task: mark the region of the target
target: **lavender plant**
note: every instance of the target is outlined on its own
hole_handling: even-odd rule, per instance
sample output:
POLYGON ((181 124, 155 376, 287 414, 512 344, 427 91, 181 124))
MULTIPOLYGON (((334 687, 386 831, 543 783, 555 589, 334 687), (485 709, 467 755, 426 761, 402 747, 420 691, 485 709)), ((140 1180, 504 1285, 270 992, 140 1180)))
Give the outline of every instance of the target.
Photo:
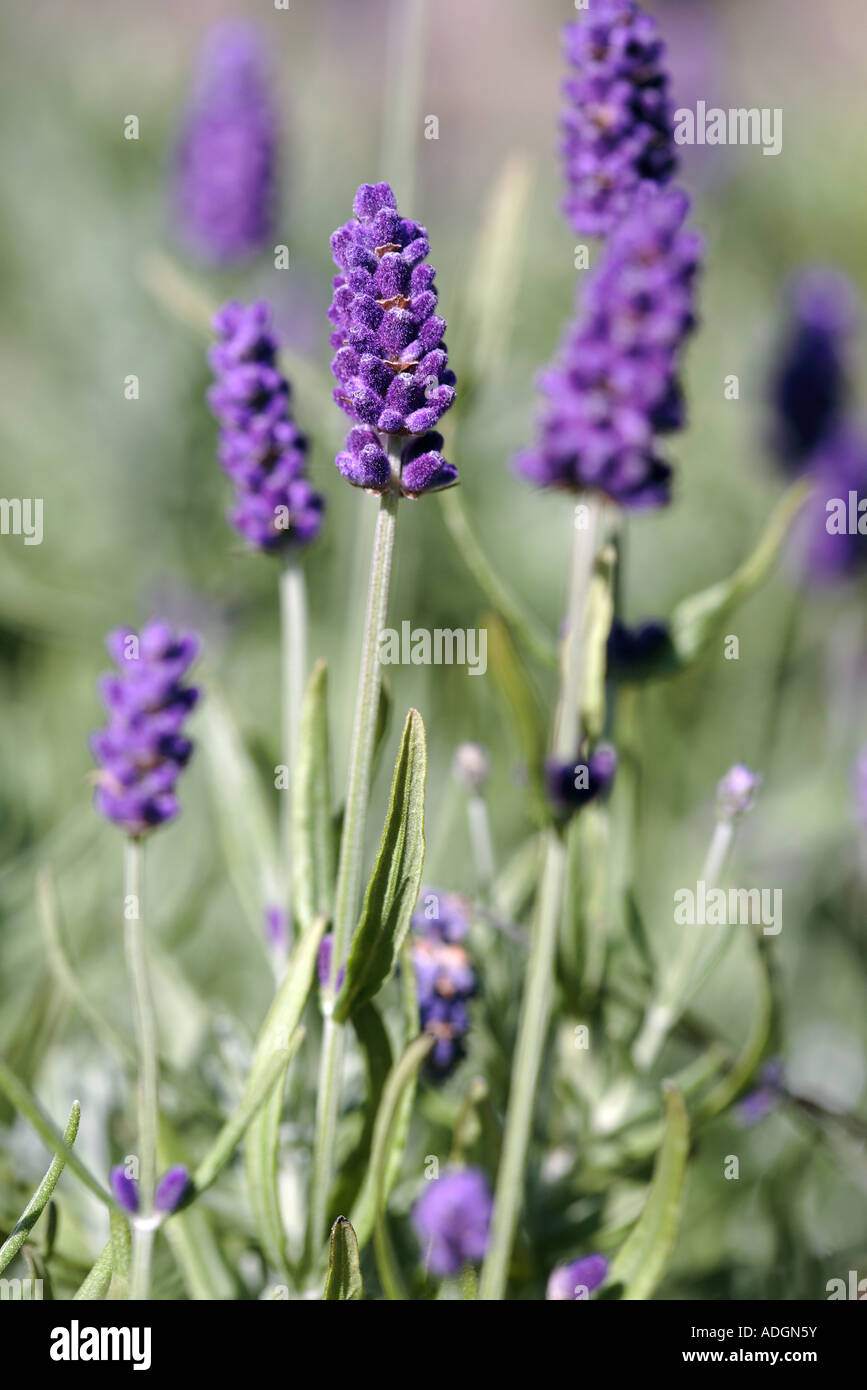
MULTIPOLYGON (((710 655, 736 631, 735 616, 771 573, 788 535, 825 496, 862 488, 866 452, 851 407, 855 314, 849 285, 824 273, 799 280, 769 389, 772 451, 793 483, 734 569, 720 579, 703 543, 683 549, 705 586, 679 597, 679 570, 643 619, 630 614, 635 578, 665 567, 667 541, 646 526, 632 571, 633 529, 681 499, 667 442, 687 425, 684 352, 699 323, 696 294, 708 253, 676 174, 667 50, 655 21, 631 0, 600 0, 563 31, 567 73, 560 145, 567 233, 599 238, 553 362, 542 372, 535 438, 494 479, 495 496, 515 498, 516 554, 497 544, 500 518, 472 461, 514 450, 537 285, 524 219, 548 217, 519 158, 497 178, 467 286, 445 280, 459 319, 448 352, 429 242, 450 253, 437 183, 427 185, 431 232, 404 214, 414 183, 405 103, 416 103, 420 9, 396 26, 383 181, 362 184, 330 244, 335 267, 327 326, 333 379, 301 353, 276 270, 225 303, 165 261, 162 301, 209 337, 213 382, 196 412, 217 418, 217 459, 233 495, 228 520, 252 563, 233 566, 227 536, 195 513, 225 625, 204 647, 208 695, 196 733, 212 778, 207 802, 192 770, 177 849, 148 861, 155 882, 144 932, 144 849, 155 829, 175 822, 200 691, 187 678, 204 644, 166 619, 109 635, 115 670, 100 683, 107 725, 92 737, 95 809, 124 833, 123 916, 135 1049, 94 972, 67 950, 59 899, 83 920, 69 861, 90 853, 110 883, 112 854, 57 827, 62 893, 44 868, 37 893, 52 981, 119 1072, 69 1106, 61 1130, 31 1090, 38 1066, 20 1046, 0 1060, 0 1093, 50 1148, 50 1166, 28 1200, 0 1222, 0 1269, 37 1258, 75 1299, 649 1300, 670 1270, 690 1173, 701 1176, 708 1126, 772 1126, 783 1112, 857 1168, 855 1117, 800 1093, 788 1056, 776 941, 757 924, 682 925, 668 910, 669 878, 694 861, 702 887, 725 896, 736 872, 769 862, 780 780, 756 721, 736 723, 733 675, 719 704, 727 742, 749 744, 721 756, 709 713, 710 655), (456 615, 481 595, 491 669, 484 693, 461 694, 454 669, 410 674, 418 700, 393 740, 382 642, 391 613, 456 637, 456 615), (552 563, 558 505, 571 543, 559 643, 540 587, 527 604, 525 551, 552 563), (328 608, 361 585, 343 562, 353 533, 362 545, 373 533, 363 624, 329 630, 328 608), (106 1229, 81 1205, 60 1250, 49 1230, 55 1198, 75 1202, 73 1180, 102 1206, 106 1229), (268 627, 270 570, 262 555, 279 562, 280 652, 268 627), (119 1085, 137 1075, 137 1137, 131 1154, 119 1085), (705 1005, 710 984, 739 1006, 728 1031, 705 1005), (449 571, 450 535, 478 588, 449 571), (244 915, 261 935, 254 952, 236 926, 244 915), (105 1180, 90 1168, 102 1124, 105 1180), (315 486, 323 446, 338 470, 315 486), (341 414, 350 422, 342 448, 329 448, 341 414), (154 999, 177 1026, 158 1028, 154 999)), ((179 237, 211 270, 241 269, 269 244, 277 214, 278 124, 262 39, 234 24, 211 37, 175 157, 174 186, 179 237)), ((814 527, 810 574, 855 579, 863 547, 814 527)), ((315 179, 327 198, 345 196, 340 159, 317 158, 315 179)), ((289 265, 297 287, 326 245, 317 199, 310 266, 289 265)), ((862 755, 851 834, 864 833, 862 755)), ((206 449, 210 495, 220 495, 211 428, 206 449)), ((675 1264, 676 1294, 701 1276, 675 1264)))

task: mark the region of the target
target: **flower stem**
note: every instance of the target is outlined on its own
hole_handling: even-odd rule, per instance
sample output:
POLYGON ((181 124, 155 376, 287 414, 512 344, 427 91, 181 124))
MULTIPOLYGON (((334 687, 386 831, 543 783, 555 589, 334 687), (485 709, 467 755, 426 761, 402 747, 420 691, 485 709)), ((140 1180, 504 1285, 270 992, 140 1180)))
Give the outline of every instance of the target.
MULTIPOLYGON (((673 968, 663 983, 656 998, 649 1005, 640 1031, 633 1046, 633 1059, 639 1070, 646 1071, 652 1066, 670 1030, 678 1021, 686 1003, 703 942, 701 932, 697 925, 693 925, 688 931, 673 968)), ((701 873, 701 879, 709 887, 716 886, 721 876, 733 839, 734 823, 729 819, 720 819, 716 825, 701 873)))
POLYGON ((284 892, 290 936, 292 931, 291 805, 295 763, 298 744, 298 734, 307 668, 307 606, 304 570, 296 555, 290 555, 280 576, 281 654, 282 676, 282 758, 287 770, 287 785, 282 794, 280 820, 280 855, 284 870, 285 888, 284 892))
MULTIPOLYGON (((481 1301, 498 1301, 505 1296, 511 1254, 524 1192, 526 1166, 540 1070, 548 1026, 557 933, 561 914, 565 873, 565 846, 559 831, 552 827, 545 832, 545 854, 533 928, 513 1064, 500 1165, 498 1173, 490 1245, 481 1276, 479 1295, 481 1301)), ((583 669, 584 622, 599 520, 598 504, 592 502, 587 513, 588 526, 574 529, 567 613, 567 624, 562 653, 560 690, 551 749, 557 758, 577 757, 580 729, 580 704, 583 669)))
POLYGON ((133 1246, 130 1294, 131 1300, 147 1300, 150 1295, 150 1268, 154 1231, 152 1223, 156 1168, 156 1151, 158 1127, 158 1063, 156 1022, 146 958, 142 906, 143 844, 131 838, 126 841, 124 853, 125 953, 132 998, 139 1066, 137 1096, 138 1108, 139 1212, 133 1226, 133 1246))
MULTIPOLYGON (((328 1228, 328 1194, 332 1182, 344 1030, 330 1017, 338 972, 344 961, 354 926, 361 891, 365 827, 370 785, 381 676, 379 655, 380 637, 386 621, 398 502, 398 491, 392 490, 382 496, 373 546, 366 620, 364 629, 335 900, 330 979, 324 993, 325 1023, 320 1066, 310 1211, 307 1238, 308 1255, 312 1255, 328 1228)), ((389 439, 389 453, 393 469, 399 469, 400 440, 389 439)))

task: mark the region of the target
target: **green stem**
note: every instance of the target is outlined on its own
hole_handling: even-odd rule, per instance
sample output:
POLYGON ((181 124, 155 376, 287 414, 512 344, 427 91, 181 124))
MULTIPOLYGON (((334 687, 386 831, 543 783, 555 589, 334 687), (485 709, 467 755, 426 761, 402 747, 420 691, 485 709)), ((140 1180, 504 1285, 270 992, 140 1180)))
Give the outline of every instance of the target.
POLYGON ((280 852, 284 875, 284 896, 291 936, 292 924, 291 885, 292 881, 291 848, 291 803, 301 706, 303 702, 307 669, 307 608, 305 574, 297 556, 291 555, 282 572, 279 584, 281 625, 282 705, 282 757, 287 770, 287 786, 282 792, 280 818, 280 852))
MULTIPOLYGON (((380 638, 386 619, 399 494, 393 489, 382 496, 375 534, 353 732, 335 900, 330 980, 324 992, 325 1024, 320 1064, 308 1237, 308 1255, 314 1255, 329 1226, 328 1200, 333 1174, 344 1030, 330 1016, 339 968, 343 964, 354 926, 361 891, 365 827, 371 777, 381 673, 379 656, 380 638)), ((393 472, 399 472, 400 439, 388 440, 393 472)))
POLYGON ((556 648, 553 640, 538 620, 500 578, 486 557, 466 515, 458 490, 453 488, 441 493, 442 513, 447 527, 465 564, 479 586, 516 635, 541 664, 552 667, 556 662, 556 648))
POLYGON ((139 1210, 133 1225, 133 1248, 130 1300, 147 1300, 150 1295, 150 1267, 154 1233, 153 1223, 158 1123, 158 1055, 156 1022, 146 956, 142 907, 143 844, 131 838, 126 841, 124 854, 125 952, 133 1005, 139 1069, 137 1096, 138 1106, 139 1210))
MULTIPOLYGON (((489 1248, 480 1281, 479 1298, 484 1301, 501 1300, 505 1295, 512 1249, 523 1199, 527 1159, 540 1070, 549 1021, 556 943, 562 908, 566 856, 564 840, 558 830, 552 827, 545 832, 545 855, 531 941, 513 1064, 489 1248)), ((598 503, 590 502, 587 528, 574 530, 567 611, 567 624, 562 654, 560 690, 552 743, 553 756, 564 759, 577 756, 580 731, 580 702, 583 672, 583 642, 586 611, 599 518, 598 503)))
MULTIPOLYGON (((678 1020, 689 995, 694 972, 704 943, 701 930, 696 924, 686 929, 687 934, 680 946, 675 965, 663 982, 656 998, 648 1007, 640 1032, 633 1046, 633 1059, 639 1070, 646 1071, 652 1066, 671 1028, 678 1020)), ((733 839, 734 825, 731 820, 725 819, 717 822, 701 873, 701 879, 708 886, 715 887, 720 879, 733 839)))

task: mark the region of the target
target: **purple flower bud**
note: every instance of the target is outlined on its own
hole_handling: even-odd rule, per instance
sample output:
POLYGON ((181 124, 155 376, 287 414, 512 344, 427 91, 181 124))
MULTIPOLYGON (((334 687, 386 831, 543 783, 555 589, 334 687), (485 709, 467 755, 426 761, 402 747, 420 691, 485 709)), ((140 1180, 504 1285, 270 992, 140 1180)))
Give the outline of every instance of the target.
POLYGON ((457 470, 441 458, 442 438, 432 430, 455 399, 455 375, 449 368, 443 337, 447 324, 436 312, 435 269, 424 262, 429 250, 425 228, 400 216, 389 184, 361 185, 354 201, 355 218, 336 230, 330 242, 338 270, 329 317, 335 327, 330 340, 336 354, 331 367, 337 382, 334 399, 361 428, 352 430, 336 462, 346 480, 371 492, 383 493, 393 486, 412 498, 456 483, 457 470), (386 453, 385 436, 419 436, 404 447, 399 463, 401 477, 393 479, 386 453))
POLYGON ((189 1174, 187 1168, 183 1165, 175 1165, 165 1172, 157 1184, 154 1197, 154 1208, 156 1212, 167 1215, 172 1213, 178 1208, 189 1186, 189 1174))
POLYGON ((607 1276, 609 1267, 606 1258, 600 1254, 592 1254, 565 1265, 555 1267, 549 1278, 546 1291, 546 1301, 585 1301, 592 1292, 602 1284, 607 1276))
MULTIPOLYGON (((325 988, 329 985, 333 950, 333 934, 329 932, 323 936, 318 952, 317 965, 317 972, 320 985, 325 988)), ((345 965, 340 965, 335 983, 335 991, 339 991, 344 983, 346 972, 345 965)))
POLYGON ((783 1072, 780 1062, 776 1059, 771 1059, 762 1069, 759 1075, 759 1085, 740 1100, 736 1110, 736 1117, 740 1125, 747 1128, 757 1124, 776 1108, 780 1104, 783 1072))
POLYGON ((743 764, 735 764, 719 783, 717 790, 717 813, 721 820, 735 820, 751 810, 762 781, 761 776, 754 773, 743 764))
POLYGON ((273 949, 284 950, 288 947, 289 931, 288 915, 284 907, 274 904, 266 906, 263 915, 265 936, 268 943, 273 949))
POLYGON ((774 414, 771 444, 779 460, 790 470, 798 471, 810 465, 814 454, 840 432, 848 397, 847 352, 858 317, 856 292, 848 278, 831 269, 817 268, 799 273, 790 287, 791 323, 771 380, 771 396, 774 414))
POLYGON ((413 1208, 412 1223, 423 1249, 423 1255, 432 1273, 440 1278, 457 1274, 466 1264, 480 1261, 486 1253, 493 1204, 486 1177, 479 1169, 465 1168, 447 1172, 429 1184, 413 1208))
POLYGON ((218 24, 203 47, 194 93, 176 152, 175 205, 179 234, 194 253, 209 263, 224 265, 242 263, 263 250, 272 235, 277 157, 277 124, 270 97, 265 59, 256 31, 242 23, 218 24))
POLYGON ((438 894, 423 888, 419 902, 424 906, 413 915, 412 957, 422 1030, 433 1033, 437 1041, 427 1060, 427 1071, 438 1079, 449 1074, 465 1054, 465 1037, 469 1029, 469 1019, 466 1004, 476 991, 477 983, 469 953, 461 944, 468 927, 467 903, 455 894, 438 894))
POLYGON ((856 508, 867 491, 867 438, 853 427, 848 426, 819 446, 810 461, 810 471, 816 484, 795 524, 793 542, 798 558, 797 563, 805 581, 811 586, 827 586, 846 582, 862 573, 867 563, 867 538, 858 530, 861 517, 856 508))
POLYGON ((614 622, 607 642, 607 672, 612 678, 626 683, 640 681, 651 675, 664 673, 676 664, 676 657, 667 623, 651 620, 630 629, 619 621, 614 622))
POLYGON ((119 1165, 112 1168, 110 1174, 110 1186, 117 1202, 124 1210, 133 1215, 137 1213, 139 1208, 139 1199, 137 1181, 127 1175, 123 1166, 119 1165))
POLYGON ((308 441, 292 420, 289 407, 290 387, 277 364, 277 341, 269 328, 270 308, 261 300, 246 307, 234 301, 225 305, 213 319, 217 340, 209 355, 216 381, 208 393, 208 401, 219 422, 219 461, 234 485, 235 505, 228 517, 247 543, 264 552, 284 552, 289 545, 305 545, 316 537, 321 527, 325 503, 306 478, 308 441))
POLYGON ((116 629, 107 638, 107 646, 119 669, 101 678, 100 694, 109 717, 106 727, 91 735, 90 748, 100 767, 96 780, 95 809, 137 838, 152 828, 174 819, 179 810, 174 794, 176 779, 190 758, 193 745, 181 732, 184 721, 199 699, 199 691, 180 682, 199 652, 199 639, 193 634, 175 634, 165 623, 154 621, 144 627, 139 637, 130 629, 116 629))
POLYGON ((668 182, 676 167, 667 74, 663 66, 665 51, 655 20, 630 0, 594 0, 591 15, 565 26, 563 33, 566 56, 573 72, 562 87, 567 101, 562 120, 562 154, 567 189, 563 209, 576 233, 593 236, 606 235, 630 209, 638 189, 645 184, 658 185, 668 182))
POLYGON ((551 758, 546 761, 544 770, 548 797, 555 814, 561 819, 568 819, 574 813, 598 798, 607 795, 613 783, 617 765, 617 753, 610 744, 600 744, 588 755, 566 762, 551 758))
POLYGON ((490 759, 487 751, 481 743, 467 742, 460 745, 455 752, 452 765, 454 777, 471 792, 478 793, 483 790, 490 774, 490 759))
POLYGON ((594 490, 629 508, 657 507, 669 501, 671 468, 658 457, 657 436, 683 424, 682 397, 677 375, 682 346, 695 325, 694 284, 700 256, 699 238, 682 228, 690 205, 687 196, 677 190, 657 191, 651 188, 640 191, 631 211, 612 234, 605 259, 587 281, 577 322, 568 330, 556 363, 541 375, 539 383, 544 397, 536 447, 518 456, 517 470, 536 485, 576 491, 594 490))

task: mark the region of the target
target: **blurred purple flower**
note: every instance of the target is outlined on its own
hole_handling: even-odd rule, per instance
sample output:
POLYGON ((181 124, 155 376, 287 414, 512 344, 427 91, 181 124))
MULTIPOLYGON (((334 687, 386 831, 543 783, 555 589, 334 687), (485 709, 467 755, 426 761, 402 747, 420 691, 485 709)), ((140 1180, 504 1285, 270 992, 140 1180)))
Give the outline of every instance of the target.
POLYGON ((720 819, 733 820, 742 816, 751 810, 762 781, 761 776, 753 772, 743 764, 735 764, 718 784, 717 791, 717 812, 720 819))
POLYGON ((608 1273, 609 1265, 605 1257, 600 1254, 591 1254, 566 1265, 555 1267, 549 1278, 546 1291, 546 1301, 583 1301, 597 1288, 603 1283, 608 1273))
POLYGON ((219 461, 235 488, 235 505, 228 518, 249 544, 264 552, 283 551, 287 546, 307 544, 317 536, 322 524, 325 502, 306 477, 308 442, 290 416, 290 386, 278 367, 276 340, 269 329, 270 309, 265 301, 246 306, 230 301, 215 316, 214 327, 218 340, 208 355, 216 378, 207 399, 220 425, 219 461))
POLYGON ((329 316, 335 327, 330 340, 336 353, 331 366, 338 384, 333 397, 349 417, 357 422, 336 462, 341 473, 353 484, 379 494, 397 485, 407 497, 452 486, 457 480, 457 470, 441 458, 442 438, 432 429, 455 400, 455 380, 443 341, 446 324, 436 313, 435 269, 425 262, 430 249, 425 227, 400 216, 389 184, 360 185, 354 203, 354 218, 332 234, 331 249, 338 269, 329 316), (415 436, 402 450, 400 479, 393 479, 381 436, 415 436))
POLYGON ((154 1208, 157 1213, 167 1215, 173 1213, 179 1206, 189 1186, 189 1174, 187 1168, 183 1165, 175 1165, 166 1171, 157 1183, 154 1198, 154 1208))
POLYGON ((227 22, 215 26, 203 45, 192 98, 176 149, 174 186, 176 218, 180 237, 194 253, 210 264, 229 265, 244 262, 262 251, 272 235, 277 158, 277 122, 271 100, 265 56, 256 29, 243 23, 227 22))
POLYGON ((478 742, 465 742, 456 749, 452 764, 453 774, 458 782, 471 792, 478 794, 484 789, 490 774, 490 757, 486 748, 478 742))
POLYGON ((133 1215, 138 1212, 139 1204, 138 1186, 135 1180, 127 1175, 122 1165, 117 1165, 110 1170, 110 1184, 114 1197, 123 1210, 133 1215))
POLYGON ((477 983, 470 956, 461 943, 468 929, 467 903, 455 894, 434 894, 423 888, 419 901, 426 906, 412 917, 413 934, 411 952, 416 981, 422 1030, 435 1034, 436 1043, 428 1059, 428 1070, 438 1077, 446 1076, 465 1054, 464 1040, 470 1026, 466 1003, 475 994, 477 983), (428 915, 431 908, 435 908, 436 916, 428 915))
POLYGON ((862 515, 857 511, 859 502, 867 498, 867 437, 854 427, 848 427, 823 443, 810 459, 810 471, 816 486, 795 524, 794 543, 803 577, 810 585, 825 586, 851 579, 863 570, 867 561, 867 536, 858 529, 862 515))
POLYGON ((639 681, 650 675, 670 670, 676 662, 676 658, 668 625, 662 620, 649 620, 631 629, 616 619, 612 626, 607 645, 607 671, 609 676, 624 683, 639 681))
POLYGON ((759 1075, 759 1085, 742 1098, 736 1109, 736 1118, 743 1127, 750 1127, 758 1123, 776 1108, 780 1103, 783 1078, 782 1066, 777 1059, 772 1059, 765 1064, 759 1075))
POLYGON ((177 777, 190 759, 193 744, 181 733, 183 723, 199 699, 198 689, 182 685, 182 679, 199 652, 199 638, 192 633, 176 634, 164 623, 155 621, 145 625, 139 637, 129 628, 119 628, 109 634, 106 645, 118 669, 100 679, 100 695, 110 718, 105 728, 91 735, 90 748, 101 769, 96 775, 95 809, 136 838, 176 817, 179 809, 174 793, 177 777))
POLYGON ((701 252, 700 238, 683 228, 690 202, 681 191, 642 190, 632 210, 612 234, 604 261, 587 281, 577 322, 569 329, 555 364, 540 375, 539 386, 545 398, 540 416, 538 445, 517 457, 518 471, 537 485, 577 491, 596 490, 628 508, 656 507, 669 501, 671 468, 657 456, 656 435, 682 427, 685 412, 677 375, 681 347, 695 326, 694 285, 701 252))
POLYGON ((458 1274, 464 1265, 482 1260, 486 1252, 493 1204, 486 1177, 479 1169, 464 1168, 447 1172, 429 1184, 413 1208, 412 1223, 422 1246, 428 1266, 433 1274, 441 1278, 458 1274))
POLYGON ((661 185, 668 181, 676 168, 667 72, 664 67, 665 46, 659 36, 656 21, 631 0, 595 0, 589 15, 565 26, 563 33, 566 56, 573 71, 563 88, 567 103, 561 120, 562 140, 561 147, 567 190, 562 207, 576 233, 593 236, 608 234, 630 209, 638 189, 644 184, 661 185))
MULTIPOLYGON (((329 932, 323 936, 319 948, 317 960, 317 972, 320 985, 324 988, 328 986, 330 979, 333 950, 333 935, 329 932)), ((340 966, 335 982, 335 991, 339 991, 344 983, 346 972, 345 964, 340 966)))
POLYGON ((287 949, 289 941, 289 926, 287 910, 282 906, 277 904, 271 904, 265 907, 263 915, 264 932, 267 943, 276 950, 283 951, 287 949))
POLYGON ((600 744, 588 755, 565 762, 551 758, 546 761, 544 771, 548 798, 555 813, 560 819, 567 819, 583 807, 600 797, 607 795, 613 783, 617 766, 617 753, 610 744, 600 744))
POLYGON ((839 433, 848 401, 847 351, 858 320, 857 295, 849 279, 831 269, 817 268, 799 272, 790 285, 791 322, 771 379, 771 400, 773 409, 772 446, 779 460, 790 470, 799 471, 813 466, 815 454, 839 433))

